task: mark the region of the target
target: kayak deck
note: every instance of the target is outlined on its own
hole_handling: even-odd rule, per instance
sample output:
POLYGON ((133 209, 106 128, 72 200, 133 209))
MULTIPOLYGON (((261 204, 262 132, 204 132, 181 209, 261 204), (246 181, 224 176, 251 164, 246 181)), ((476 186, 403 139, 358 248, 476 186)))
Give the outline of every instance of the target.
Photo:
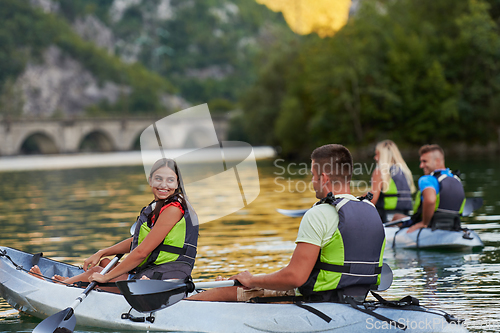
MULTIPOLYGON (((332 303, 307 303, 313 308, 324 313, 331 318, 329 322, 310 312, 293 304, 264 304, 192 301, 183 300, 169 307, 153 313, 154 322, 135 322, 122 318, 122 314, 130 312, 131 308, 122 295, 93 290, 75 311, 77 325, 103 328, 116 330, 226 332, 328 332, 333 331, 350 332, 397 331, 396 327, 344 304, 332 303)), ((0 295, 10 304, 17 309, 42 319, 54 314, 69 306, 81 293, 82 289, 45 281, 32 276, 14 266, 5 256, 0 256, 0 295)), ((376 313, 409 326, 406 332, 468 332, 462 325, 448 323, 440 311, 414 306, 404 309, 385 307, 381 306, 374 309, 376 313)), ((46 259, 40 258, 39 266, 57 272, 67 272, 74 274, 80 271, 77 267, 46 259), (49 264, 59 267, 50 268, 49 264)), ((29 268, 32 255, 13 249, 1 247, 18 265, 22 263, 25 269, 29 268)), ((131 314, 137 317, 151 316, 149 313, 142 314, 132 310, 131 314)))

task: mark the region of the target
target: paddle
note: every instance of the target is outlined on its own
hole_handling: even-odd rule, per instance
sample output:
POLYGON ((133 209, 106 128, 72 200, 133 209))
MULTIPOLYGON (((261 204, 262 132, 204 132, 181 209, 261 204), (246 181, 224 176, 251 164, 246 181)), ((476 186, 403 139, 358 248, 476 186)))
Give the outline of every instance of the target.
POLYGON ((474 211, 482 207, 483 203, 483 198, 479 197, 468 197, 470 198, 466 198, 466 200, 462 214, 462 216, 470 216, 473 212, 474 211))
POLYGON ((130 233, 133 237, 134 235, 137 223, 137 221, 131 226, 130 231, 130 233))
MULTIPOLYGON (((74 311, 77 306, 85 299, 92 289, 96 287, 97 283, 93 280, 78 298, 74 302, 71 306, 45 319, 39 324, 37 325, 33 331, 33 333, 65 333, 72 332, 76 325, 76 319, 74 315, 74 311)), ((115 256, 111 261, 111 262, 99 273, 103 275, 109 271, 118 261, 122 256, 121 254, 115 256)))
POLYGON ((397 224, 405 222, 410 220, 412 218, 409 216, 401 219, 388 222, 384 223, 384 227, 392 226, 397 224))
POLYGON ((382 267, 381 276, 379 285, 375 285, 371 287, 371 290, 376 291, 383 291, 389 289, 389 288, 392 284, 393 280, 393 274, 392 270, 388 264, 384 263, 382 267))
POLYGON ((170 280, 125 280, 123 281, 117 281, 116 284, 127 301, 134 309, 140 312, 151 312, 168 307, 182 300, 189 293, 196 289, 241 286, 238 280, 230 280, 207 282, 193 283, 191 280, 186 282, 181 280, 176 281, 170 280))
MULTIPOLYGON (((466 199, 463 211, 462 216, 471 216, 472 212, 480 208, 483 204, 483 198, 479 197, 470 197, 466 199)), ((293 217, 300 217, 304 215, 310 208, 306 209, 291 210, 281 209, 276 209, 278 213, 286 216, 293 217)), ((405 221, 404 219, 398 222, 394 221, 394 224, 405 221)))
POLYGON ((286 216, 293 217, 300 217, 304 215, 310 208, 306 209, 293 210, 279 209, 278 207, 277 212, 279 213, 286 216))

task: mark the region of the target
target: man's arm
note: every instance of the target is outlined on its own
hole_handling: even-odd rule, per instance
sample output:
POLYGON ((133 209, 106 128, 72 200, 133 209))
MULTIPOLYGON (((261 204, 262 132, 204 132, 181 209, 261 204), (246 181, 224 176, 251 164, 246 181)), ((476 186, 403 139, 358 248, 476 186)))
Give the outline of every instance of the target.
POLYGON ((422 193, 423 198, 422 215, 422 222, 426 228, 429 225, 432 218, 435 210, 436 198, 436 192, 434 188, 426 188, 422 193))
POLYGON ((274 273, 254 276, 247 271, 240 273, 232 278, 236 279, 245 286, 251 288, 257 287, 274 290, 288 290, 302 286, 307 280, 317 260, 320 251, 320 247, 309 243, 299 242, 295 249, 289 264, 282 269, 274 273))
POLYGON ((436 198, 436 192, 434 188, 430 187, 424 189, 422 193, 423 200, 422 205, 422 221, 415 224, 409 228, 408 233, 410 233, 421 228, 425 228, 429 225, 432 218, 435 210, 436 198))

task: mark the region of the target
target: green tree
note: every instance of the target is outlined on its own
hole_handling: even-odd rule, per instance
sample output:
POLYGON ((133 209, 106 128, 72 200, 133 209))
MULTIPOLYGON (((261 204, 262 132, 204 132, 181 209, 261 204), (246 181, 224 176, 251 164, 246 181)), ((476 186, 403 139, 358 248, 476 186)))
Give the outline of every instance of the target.
POLYGON ((467 2, 420 0, 400 0, 396 1, 363 1, 361 8, 345 27, 332 38, 321 39, 310 35, 293 50, 280 53, 287 65, 279 67, 279 61, 272 61, 261 74, 256 84, 248 93, 244 109, 249 118, 254 117, 247 127, 250 138, 259 138, 258 143, 279 144, 288 155, 305 155, 315 146, 331 142, 357 146, 367 145, 381 139, 390 138, 404 145, 420 145, 424 143, 435 142, 447 145, 459 142, 485 142, 496 139, 496 128, 500 125, 498 112, 500 43, 498 25, 492 17, 492 9, 486 1, 472 0, 467 2), (262 134, 262 128, 276 129, 262 134))

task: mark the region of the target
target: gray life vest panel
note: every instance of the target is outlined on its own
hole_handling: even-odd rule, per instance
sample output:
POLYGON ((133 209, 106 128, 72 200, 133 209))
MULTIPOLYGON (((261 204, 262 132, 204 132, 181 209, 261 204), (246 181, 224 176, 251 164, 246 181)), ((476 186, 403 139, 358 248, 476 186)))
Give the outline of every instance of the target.
POLYGON ((324 296, 324 300, 332 299, 336 291, 341 290, 347 295, 366 294, 371 285, 378 284, 383 263, 383 253, 385 245, 385 234, 383 224, 373 204, 367 200, 360 201, 343 198, 333 198, 333 202, 325 202, 332 204, 337 210, 339 217, 339 224, 337 229, 329 242, 322 247, 317 262, 305 284, 297 289, 305 296, 324 296), (344 258, 343 262, 335 262, 333 258, 344 258))

